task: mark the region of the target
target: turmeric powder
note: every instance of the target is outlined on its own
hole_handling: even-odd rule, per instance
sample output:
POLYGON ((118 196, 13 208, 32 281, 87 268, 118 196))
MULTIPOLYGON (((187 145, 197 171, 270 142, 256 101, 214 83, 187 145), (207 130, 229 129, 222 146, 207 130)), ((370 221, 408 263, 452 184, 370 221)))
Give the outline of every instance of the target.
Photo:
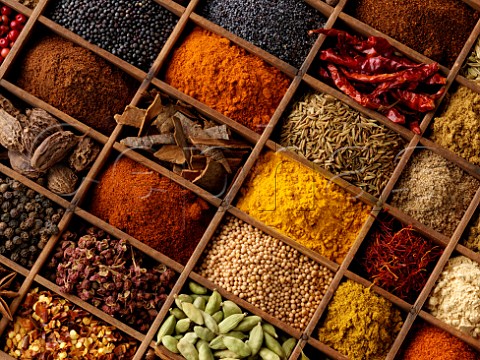
POLYGON ((289 86, 290 79, 285 75, 256 56, 249 54, 243 49, 233 44, 227 39, 197 27, 185 38, 183 43, 175 50, 165 74, 165 81, 186 94, 202 102, 256 132, 261 133, 268 123, 289 86))
POLYGON ((259 158, 241 191, 241 196, 237 204, 238 208, 268 225, 278 230, 304 246, 317 252, 335 262, 341 263, 354 242, 358 233, 372 208, 355 199, 338 186, 330 182, 318 173, 280 153, 267 152, 259 158))

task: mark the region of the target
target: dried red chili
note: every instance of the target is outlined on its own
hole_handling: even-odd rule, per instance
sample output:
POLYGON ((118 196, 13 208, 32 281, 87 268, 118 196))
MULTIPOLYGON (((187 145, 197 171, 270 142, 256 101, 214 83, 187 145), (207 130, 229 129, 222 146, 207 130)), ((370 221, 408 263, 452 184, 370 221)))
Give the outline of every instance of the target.
POLYGON ((360 261, 360 264, 366 272, 370 280, 379 286, 391 292, 404 300, 413 302, 426 283, 429 275, 429 271, 433 268, 434 262, 439 258, 443 251, 440 247, 433 244, 422 236, 410 226, 395 230, 395 221, 391 219, 383 222, 379 222, 379 226, 370 237, 369 241, 360 261))

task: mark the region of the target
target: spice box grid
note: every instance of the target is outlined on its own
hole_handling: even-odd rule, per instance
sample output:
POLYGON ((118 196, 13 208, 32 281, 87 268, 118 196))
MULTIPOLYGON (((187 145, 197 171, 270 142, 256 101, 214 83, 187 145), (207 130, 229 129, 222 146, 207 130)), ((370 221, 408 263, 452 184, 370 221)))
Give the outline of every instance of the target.
MULTIPOLYGON (((397 174, 394 174, 394 178, 396 176, 398 177, 400 175, 400 171, 398 171, 397 174)), ((461 228, 466 226, 466 222, 465 220, 463 226, 461 223, 460 226, 461 228)), ((299 351, 297 351, 295 355, 294 353, 294 356, 300 356, 299 351)), ((478 200, 474 200, 475 205, 477 202, 478 204, 478 200)), ((456 158, 453 158, 453 159, 455 163, 456 158)), ((447 158, 449 154, 447 151, 447 158)), ((39 21, 41 22, 41 17, 39 21)), ((221 123, 222 121, 220 120, 219 122, 221 123)), ((457 240, 459 239, 455 239, 455 241, 457 240)), ((193 14, 192 17, 194 17, 193 14)), ((144 351, 146 349, 145 347, 144 351)), ((345 3, 341 4, 342 5, 345 3)), ((341 14, 340 17, 342 16, 341 14)), ((253 52, 255 52, 254 50, 253 52)), ((468 215, 467 217, 469 217, 468 215)), ((177 8, 178 10, 178 7, 177 8)), ((352 254, 353 256, 353 253, 352 254)))

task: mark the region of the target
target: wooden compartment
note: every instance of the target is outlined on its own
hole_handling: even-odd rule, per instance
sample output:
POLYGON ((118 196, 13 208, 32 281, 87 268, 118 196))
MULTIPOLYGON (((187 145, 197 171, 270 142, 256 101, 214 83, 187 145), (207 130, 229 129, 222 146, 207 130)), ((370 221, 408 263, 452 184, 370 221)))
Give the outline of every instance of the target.
MULTIPOLYGON (((318 36, 305 61, 299 70, 203 18, 195 12, 200 0, 182 1, 154 0, 180 18, 148 73, 135 67, 58 25, 43 15, 51 0, 43 0, 32 10, 13 0, 4 0, 0 2, 26 15, 28 21, 7 58, 0 67, 0 90, 11 94, 31 106, 41 107, 62 121, 89 135, 102 146, 101 152, 74 196, 65 200, 1 164, 0 172, 23 183, 67 210, 59 225, 60 232, 67 230, 72 222, 80 219, 104 230, 116 237, 126 239, 136 248, 176 271, 180 276, 147 333, 140 333, 73 295, 61 295, 109 324, 113 325, 140 343, 133 359, 139 360, 154 347, 153 340, 173 301, 173 294, 180 292, 190 279, 212 290, 217 286, 194 272, 209 242, 227 214, 231 214, 282 241, 335 272, 332 282, 312 318, 303 331, 298 331, 223 289, 218 289, 222 296, 234 301, 250 312, 260 316, 286 333, 300 339, 290 359, 300 359, 302 348, 314 358, 313 348, 332 359, 346 359, 341 354, 317 340, 316 329, 341 281, 347 279, 372 287, 373 291, 389 300, 403 312, 405 322, 385 359, 395 359, 412 330, 412 326, 421 319, 445 330, 479 350, 478 341, 435 318, 423 309, 430 293, 448 260, 454 252, 480 263, 480 256, 462 245, 460 241, 480 202, 480 190, 476 193, 452 235, 446 236, 422 224, 386 202, 415 152, 416 146, 426 146, 480 180, 478 168, 431 141, 391 122, 377 112, 364 108, 348 97, 315 77, 313 73, 318 51, 326 44, 324 35, 318 36), (252 145, 253 150, 221 199, 177 176, 161 165, 136 152, 128 151, 125 156, 169 178, 175 183, 206 201, 215 213, 205 225, 206 230, 188 261, 184 265, 174 261, 160 251, 155 250, 96 217, 85 210, 87 203, 93 201, 90 191, 113 156, 126 149, 120 142, 126 130, 119 124, 109 136, 96 132, 76 119, 70 117, 19 88, 9 80, 16 63, 28 48, 29 38, 35 37, 37 29, 46 29, 91 51, 140 82, 138 89, 130 104, 138 107, 144 92, 153 86, 169 96, 190 105, 202 115, 220 124, 225 124, 252 145), (255 163, 264 150, 275 151, 279 149, 274 132, 281 124, 282 118, 288 115, 288 107, 305 86, 333 96, 369 117, 378 121, 397 133, 409 143, 381 195, 376 197, 364 193, 347 181, 336 178, 324 169, 317 167, 316 171, 368 205, 373 209, 341 265, 332 263, 251 217, 232 205, 255 163), (291 80, 288 88, 262 134, 257 134, 224 115, 167 84, 159 74, 164 69, 176 46, 191 29, 191 25, 196 25, 224 37, 275 67, 291 80), (423 290, 411 305, 365 279, 352 265, 382 208, 406 225, 411 224, 420 232, 444 249, 423 290)), ((21 274, 20 296, 12 301, 10 308, 14 316, 29 290, 39 285, 59 294, 59 288, 43 276, 42 269, 55 250, 60 235, 53 235, 29 271, 0 255, 0 263, 21 274)), ((337 6, 332 7, 319 0, 305 0, 327 18, 325 28, 347 28, 363 35, 385 36, 342 11, 350 0, 341 0, 337 6)), ((447 76, 447 92, 455 81, 479 93, 480 87, 460 75, 460 70, 480 34, 480 22, 478 22, 451 69, 442 67, 442 73, 447 76)), ((400 43, 386 37, 398 50, 414 61, 428 63, 432 61, 400 43)), ((433 111, 425 115, 421 124, 422 133, 426 131, 437 112, 433 111)), ((4 317, 0 322, 0 337, 5 338, 9 324, 4 317)), ((474 0, 462 0, 479 11, 480 7, 474 0)), ((291 153, 287 155, 309 166, 308 162, 291 153)), ((160 348, 162 358, 175 358, 160 348)), ((0 352, 1 357, 9 358, 5 353, 0 352)))

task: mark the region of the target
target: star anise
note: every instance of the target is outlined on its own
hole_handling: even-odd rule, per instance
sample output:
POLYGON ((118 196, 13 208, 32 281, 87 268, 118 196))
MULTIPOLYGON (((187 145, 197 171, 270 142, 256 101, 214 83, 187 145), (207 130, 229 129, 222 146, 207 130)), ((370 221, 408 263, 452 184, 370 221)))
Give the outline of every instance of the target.
POLYGON ((16 273, 14 272, 3 277, 0 281, 0 313, 5 317, 12 321, 13 319, 10 309, 4 298, 14 298, 18 296, 18 293, 13 291, 8 290, 8 289, 16 275, 16 273))

